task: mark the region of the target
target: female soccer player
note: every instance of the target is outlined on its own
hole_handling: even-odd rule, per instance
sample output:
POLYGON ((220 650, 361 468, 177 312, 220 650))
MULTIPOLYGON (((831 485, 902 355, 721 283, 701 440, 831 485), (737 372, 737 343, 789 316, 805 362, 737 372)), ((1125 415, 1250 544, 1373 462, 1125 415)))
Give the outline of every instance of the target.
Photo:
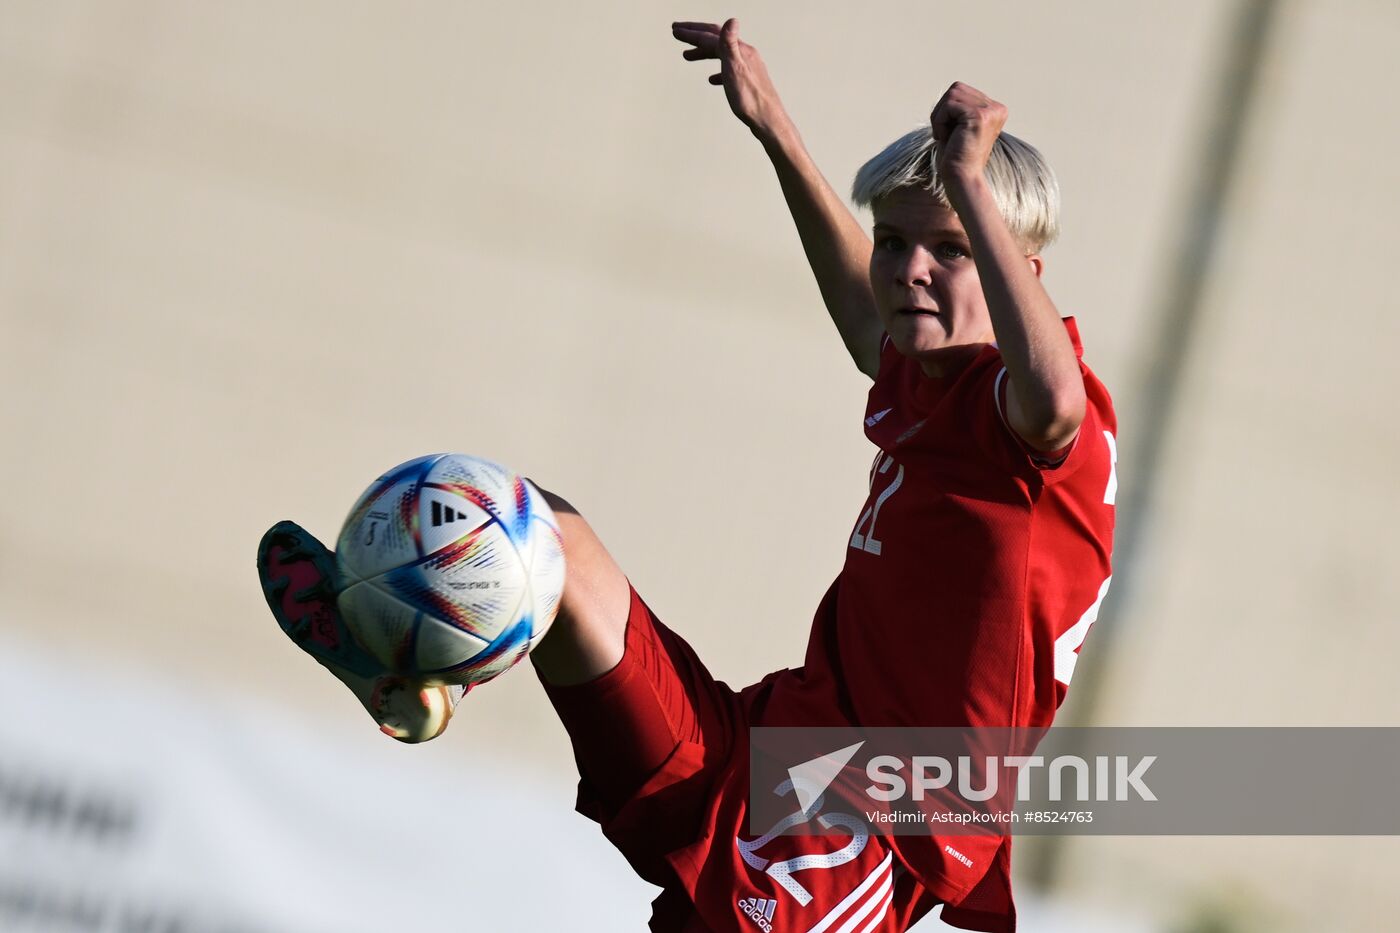
MULTIPOLYGON (((710 674, 688 644, 653 615, 582 517, 563 498, 548 496, 560 519, 569 569, 558 617, 530 660, 570 737, 580 773, 578 810, 596 820, 641 876, 663 888, 650 921, 654 931, 902 931, 941 902, 945 922, 975 930, 1014 931, 1007 836, 887 836, 852 829, 841 835, 792 836, 749 833, 747 734, 750 726, 1047 726, 1064 696, 1082 643, 1108 588, 1113 527, 1115 418, 1108 393, 1084 363, 1074 319, 1061 319, 1041 283, 1043 249, 1057 232, 1058 189, 1037 150, 1002 131, 1007 109, 972 87, 954 83, 937 103, 928 124, 889 145, 858 171, 853 198, 873 210, 873 243, 816 169, 755 51, 730 22, 674 24, 688 60, 714 60, 732 110, 759 140, 772 162, 828 310, 856 366, 872 380, 863 430, 878 448, 867 498, 857 511, 842 570, 817 609, 804 663, 736 692, 710 674)), ((425 687, 395 677, 359 650, 334 605, 333 555, 304 529, 285 521, 266 533, 257 562, 270 607, 285 631, 353 690, 385 732, 407 742, 430 739, 444 730, 462 688, 425 687)))

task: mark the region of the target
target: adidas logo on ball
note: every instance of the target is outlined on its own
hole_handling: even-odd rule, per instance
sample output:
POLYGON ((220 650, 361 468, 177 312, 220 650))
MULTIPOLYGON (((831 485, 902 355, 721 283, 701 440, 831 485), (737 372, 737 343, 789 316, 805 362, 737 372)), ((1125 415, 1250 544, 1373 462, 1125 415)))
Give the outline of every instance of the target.
POLYGON ((456 510, 449 506, 445 507, 439 501, 432 501, 431 506, 431 525, 436 527, 459 520, 467 520, 469 516, 462 512, 456 510))

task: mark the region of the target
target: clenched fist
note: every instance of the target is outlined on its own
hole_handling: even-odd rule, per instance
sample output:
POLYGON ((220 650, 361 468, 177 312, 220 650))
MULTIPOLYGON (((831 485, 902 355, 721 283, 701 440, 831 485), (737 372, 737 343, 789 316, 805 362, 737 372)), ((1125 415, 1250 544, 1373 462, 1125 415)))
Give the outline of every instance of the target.
POLYGON ((932 135, 937 143, 936 170, 950 196, 955 197, 963 191, 967 184, 982 177, 993 147, 1008 116, 1008 108, 969 85, 954 81, 931 112, 932 135))

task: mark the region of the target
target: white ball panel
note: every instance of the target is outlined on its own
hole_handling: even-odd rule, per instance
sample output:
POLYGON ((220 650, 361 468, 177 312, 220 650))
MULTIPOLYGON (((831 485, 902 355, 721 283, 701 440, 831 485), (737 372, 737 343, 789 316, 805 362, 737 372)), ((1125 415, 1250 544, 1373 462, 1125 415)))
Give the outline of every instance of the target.
POLYGON ((432 617, 425 617, 419 627, 415 648, 415 661, 419 671, 438 671, 457 666, 474 657, 489 646, 489 642, 474 636, 454 626, 432 617))
POLYGON ((346 623, 366 650, 393 672, 404 674, 413 637, 413 630, 419 615, 418 611, 367 583, 358 583, 339 593, 338 607, 346 623))
POLYGON ((420 458, 397 467, 377 480, 359 499, 344 523, 336 545, 337 558, 344 584, 372 577, 415 559, 419 553, 416 494, 419 479, 433 458, 420 458))

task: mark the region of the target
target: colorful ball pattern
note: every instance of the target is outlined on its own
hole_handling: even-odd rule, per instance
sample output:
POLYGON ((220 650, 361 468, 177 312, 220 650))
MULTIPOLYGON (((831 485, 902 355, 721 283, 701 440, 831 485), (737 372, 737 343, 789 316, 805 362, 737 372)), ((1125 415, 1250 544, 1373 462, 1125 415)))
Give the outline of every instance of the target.
POLYGON ((517 664, 542 639, 557 612, 565 577, 562 541, 556 517, 535 485, 497 463, 463 454, 434 454, 402 463, 376 480, 356 502, 344 524, 336 548, 340 576, 339 609, 362 646, 396 674, 433 683, 480 684, 517 664))

